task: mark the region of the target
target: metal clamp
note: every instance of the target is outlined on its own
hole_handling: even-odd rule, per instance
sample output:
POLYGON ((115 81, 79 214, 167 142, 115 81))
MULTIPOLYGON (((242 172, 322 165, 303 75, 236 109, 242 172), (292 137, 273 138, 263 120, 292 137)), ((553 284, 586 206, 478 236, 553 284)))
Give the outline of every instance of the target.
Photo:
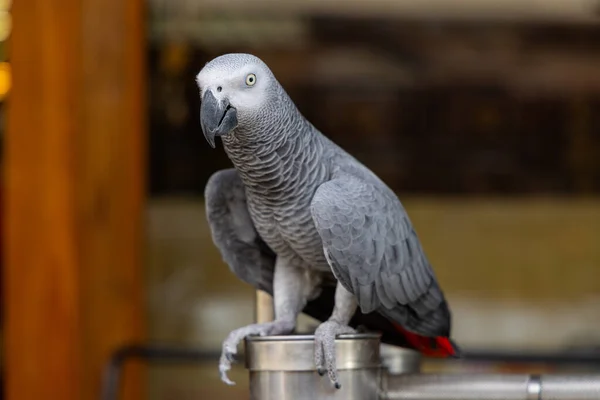
POLYGON ((542 386, 542 381, 540 375, 531 375, 527 383, 527 396, 526 400, 541 400, 542 386))

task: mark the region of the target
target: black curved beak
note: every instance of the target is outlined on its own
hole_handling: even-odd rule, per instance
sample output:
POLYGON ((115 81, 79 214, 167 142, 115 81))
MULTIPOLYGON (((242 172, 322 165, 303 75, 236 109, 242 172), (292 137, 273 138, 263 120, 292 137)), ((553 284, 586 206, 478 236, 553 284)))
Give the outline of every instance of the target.
POLYGON ((237 125, 237 116, 236 109, 230 105, 228 101, 218 101, 210 90, 206 90, 201 102, 200 117, 201 127, 205 137, 211 147, 215 148, 215 137, 225 135, 232 131, 237 125))

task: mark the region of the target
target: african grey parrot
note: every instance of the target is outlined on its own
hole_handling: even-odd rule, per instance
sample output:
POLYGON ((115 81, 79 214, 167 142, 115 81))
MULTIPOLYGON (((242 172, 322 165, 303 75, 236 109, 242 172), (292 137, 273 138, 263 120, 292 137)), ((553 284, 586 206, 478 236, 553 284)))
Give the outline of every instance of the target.
POLYGON ((220 136, 225 150, 234 167, 216 172, 209 178, 205 189, 206 211, 214 243, 231 270, 242 280, 274 296, 275 319, 271 322, 246 326, 232 331, 223 343, 219 368, 223 382, 234 384, 226 377, 239 342, 249 335, 279 335, 293 333, 299 313, 304 312, 324 322, 315 331, 315 366, 321 375, 326 371, 334 386, 340 389, 335 364, 335 337, 353 331, 359 325, 381 332, 383 342, 415 348, 425 354, 447 357, 458 356, 459 350, 450 338, 451 312, 407 214, 395 193, 371 171, 325 136, 303 117, 267 65, 251 54, 226 54, 208 62, 196 77, 201 97, 200 123, 206 139, 214 149, 216 136, 220 136))

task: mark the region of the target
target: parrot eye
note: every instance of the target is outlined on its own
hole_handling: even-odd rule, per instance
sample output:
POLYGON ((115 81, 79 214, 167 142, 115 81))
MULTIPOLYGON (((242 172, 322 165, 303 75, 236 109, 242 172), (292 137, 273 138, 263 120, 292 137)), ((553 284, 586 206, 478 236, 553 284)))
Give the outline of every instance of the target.
POLYGON ((253 86, 256 82, 256 75, 251 73, 249 74, 248 74, 245 81, 247 86, 253 86))

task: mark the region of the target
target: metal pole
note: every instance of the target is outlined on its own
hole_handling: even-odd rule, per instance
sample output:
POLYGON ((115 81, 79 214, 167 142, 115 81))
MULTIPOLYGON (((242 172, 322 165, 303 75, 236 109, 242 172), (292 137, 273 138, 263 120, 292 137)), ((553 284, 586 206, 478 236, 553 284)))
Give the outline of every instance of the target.
POLYGON ((314 335, 301 335, 258 337, 249 337, 245 339, 246 366, 249 371, 250 385, 250 400, 379 400, 381 374, 380 339, 379 334, 354 334, 339 336, 336 340, 336 364, 342 389, 335 389, 326 376, 319 376, 315 370, 314 357, 314 335))
POLYGON ((414 350, 410 349, 393 346, 382 343, 380 346, 380 351, 382 366, 387 370, 387 374, 392 375, 407 373, 416 373, 421 371, 422 358, 420 353, 414 350))
POLYGON ((539 375, 505 374, 402 374, 404 375, 388 376, 384 385, 382 398, 388 400, 600 400, 600 375, 539 375))

